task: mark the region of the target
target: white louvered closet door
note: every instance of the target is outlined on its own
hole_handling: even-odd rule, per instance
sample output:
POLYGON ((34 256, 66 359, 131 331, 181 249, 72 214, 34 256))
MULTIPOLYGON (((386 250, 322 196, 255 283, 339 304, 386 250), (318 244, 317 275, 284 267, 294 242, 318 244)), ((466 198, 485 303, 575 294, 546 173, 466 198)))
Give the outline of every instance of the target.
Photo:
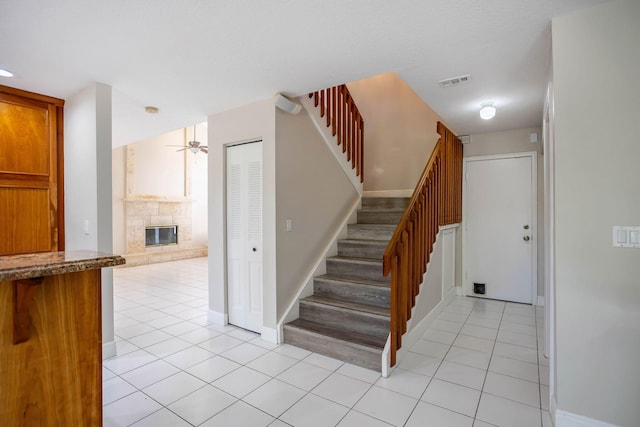
POLYGON ((229 323, 260 333, 263 325, 262 318, 263 263, 262 248, 262 141, 227 147, 227 261, 228 265, 227 274, 229 323))

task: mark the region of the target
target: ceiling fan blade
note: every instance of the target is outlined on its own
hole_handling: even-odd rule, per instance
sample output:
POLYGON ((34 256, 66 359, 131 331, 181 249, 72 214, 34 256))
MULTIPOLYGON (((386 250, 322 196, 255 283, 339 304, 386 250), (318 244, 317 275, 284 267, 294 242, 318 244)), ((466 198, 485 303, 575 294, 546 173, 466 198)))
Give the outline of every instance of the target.
POLYGON ((186 150, 190 148, 191 147, 186 147, 182 148, 175 151, 178 152, 186 150))
POLYGON ((205 152, 203 153, 208 154, 208 147, 206 146, 201 146, 200 149, 200 151, 205 152))
POLYGON ((184 145, 164 145, 167 147, 187 147, 184 145))

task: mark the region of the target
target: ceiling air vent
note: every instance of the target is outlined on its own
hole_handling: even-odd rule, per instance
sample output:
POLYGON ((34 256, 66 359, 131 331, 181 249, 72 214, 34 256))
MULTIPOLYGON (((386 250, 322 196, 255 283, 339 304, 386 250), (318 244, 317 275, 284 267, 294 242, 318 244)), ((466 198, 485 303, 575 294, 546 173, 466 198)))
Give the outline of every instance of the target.
POLYGON ((446 79, 439 81, 438 84, 442 87, 448 87, 461 84, 470 82, 471 78, 471 77, 470 73, 466 75, 460 76, 446 79))

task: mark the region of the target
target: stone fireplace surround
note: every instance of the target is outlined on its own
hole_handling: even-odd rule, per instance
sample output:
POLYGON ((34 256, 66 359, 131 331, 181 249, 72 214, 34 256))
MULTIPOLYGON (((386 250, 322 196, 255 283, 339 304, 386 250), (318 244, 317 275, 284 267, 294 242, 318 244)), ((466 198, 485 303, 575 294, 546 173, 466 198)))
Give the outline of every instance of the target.
POLYGON ((126 253, 125 257, 128 265, 136 265, 190 258, 207 255, 207 248, 193 248, 191 235, 192 229, 192 201, 187 198, 163 198, 150 196, 148 197, 138 197, 125 199, 126 243, 126 253), (156 225, 178 225, 178 245, 145 247, 145 227, 156 225))

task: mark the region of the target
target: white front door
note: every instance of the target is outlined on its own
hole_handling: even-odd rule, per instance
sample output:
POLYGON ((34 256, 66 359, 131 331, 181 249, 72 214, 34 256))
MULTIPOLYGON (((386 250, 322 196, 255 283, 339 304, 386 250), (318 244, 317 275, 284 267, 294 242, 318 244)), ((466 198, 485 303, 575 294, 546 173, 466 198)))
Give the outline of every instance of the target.
POLYGON ((262 318, 263 261, 262 254, 262 141, 232 146, 226 149, 227 178, 227 279, 229 323, 260 333, 263 325, 262 318))
POLYGON ((535 205, 535 153, 524 153, 505 156, 488 156, 465 158, 465 184, 463 217, 465 235, 463 285, 465 294, 475 296, 531 304, 536 296, 535 269, 536 214, 535 205), (485 284, 485 295, 474 292, 474 283, 485 284))

